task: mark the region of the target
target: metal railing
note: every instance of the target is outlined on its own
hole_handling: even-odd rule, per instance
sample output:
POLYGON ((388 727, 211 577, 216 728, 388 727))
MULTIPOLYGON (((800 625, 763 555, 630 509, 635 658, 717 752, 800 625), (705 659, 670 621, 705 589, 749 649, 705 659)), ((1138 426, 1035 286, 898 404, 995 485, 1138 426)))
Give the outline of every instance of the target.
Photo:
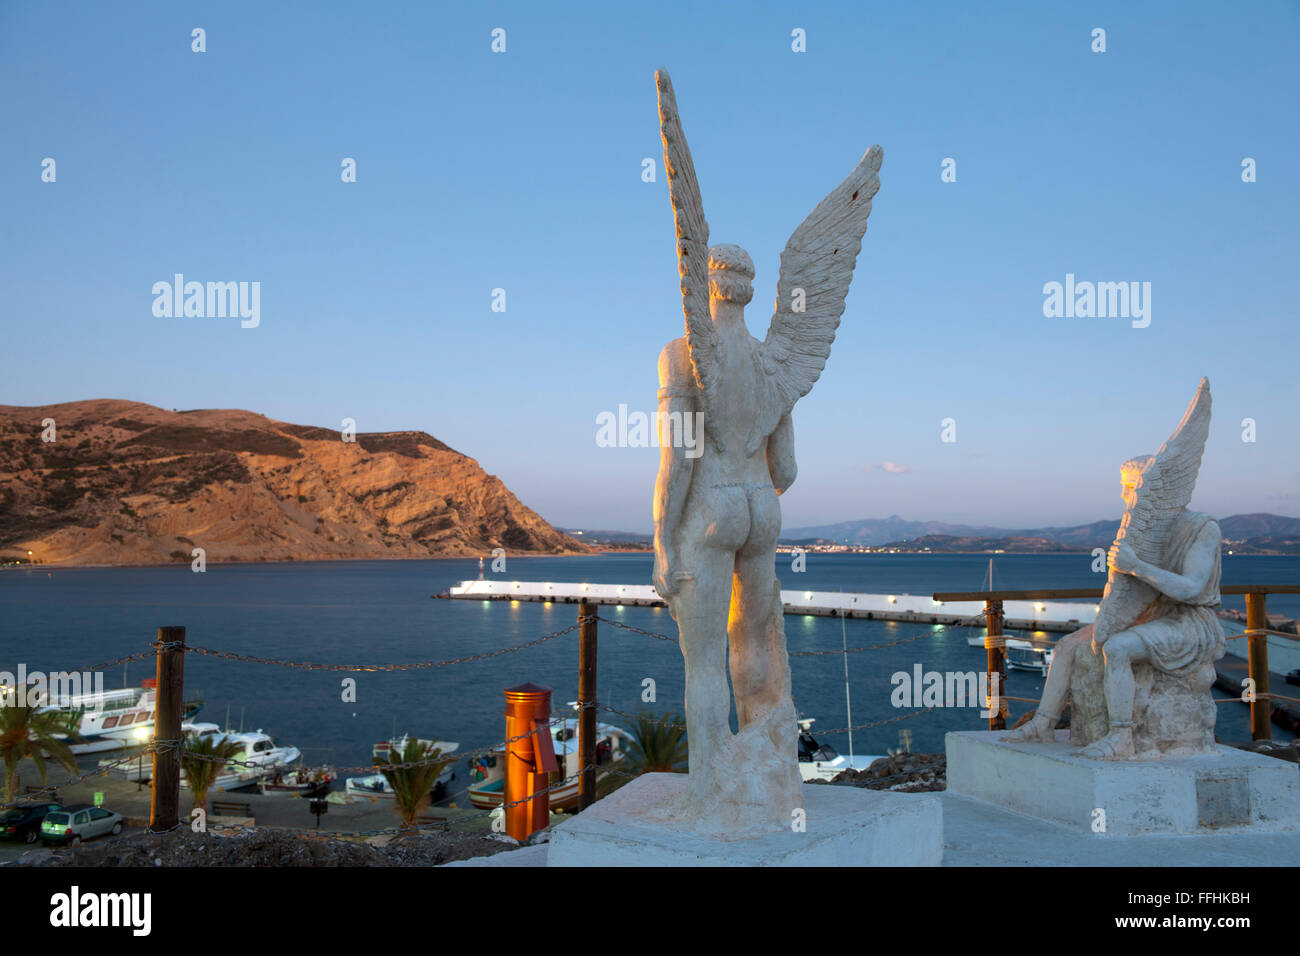
MULTIPOLYGON (((1269 635, 1300 641, 1300 635, 1267 629, 1266 596, 1270 594, 1300 594, 1300 585, 1266 584, 1222 585, 1219 592, 1224 595, 1245 595, 1247 608, 1245 636, 1248 643, 1248 673, 1251 685, 1243 699, 1251 705, 1252 740, 1271 740, 1272 703, 1276 700, 1300 703, 1299 699, 1271 693, 1267 641, 1269 635)), ((988 686, 999 688, 999 705, 989 719, 989 730, 1006 729, 1006 639, 1003 633, 1003 602, 1009 600, 1100 599, 1105 592, 1100 588, 1083 589, 1040 589, 967 592, 937 592, 931 596, 937 601, 983 601, 985 606, 988 686)))

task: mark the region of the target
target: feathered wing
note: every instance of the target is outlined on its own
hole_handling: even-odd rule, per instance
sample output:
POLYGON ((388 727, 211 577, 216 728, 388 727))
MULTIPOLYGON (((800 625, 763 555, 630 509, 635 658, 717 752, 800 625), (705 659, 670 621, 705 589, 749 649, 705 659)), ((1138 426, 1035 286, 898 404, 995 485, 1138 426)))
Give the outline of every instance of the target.
POLYGON ((706 414, 715 391, 717 372, 717 339, 709 309, 708 276, 709 229, 691 155, 682 127, 671 80, 666 70, 656 70, 659 112, 664 150, 664 159, 676 229, 678 262, 688 349, 696 383, 703 394, 706 414))
MULTIPOLYGON (((1203 378, 1180 423, 1143 470, 1136 492, 1136 502, 1123 516, 1115 542, 1127 541, 1141 560, 1159 565, 1170 543, 1178 517, 1190 503, 1208 434, 1211 412, 1211 397, 1208 379, 1203 378)), ((1129 627, 1157 596, 1156 590, 1130 574, 1118 573, 1112 570, 1109 574, 1104 597, 1094 629, 1095 638, 1102 641, 1129 627)))
POLYGON ((793 407, 796 401, 811 390, 825 366, 843 311, 875 194, 878 190, 883 151, 878 145, 870 148, 850 175, 814 209, 790 237, 782 254, 775 310, 760 353, 768 384, 768 407, 746 446, 750 455, 793 407))

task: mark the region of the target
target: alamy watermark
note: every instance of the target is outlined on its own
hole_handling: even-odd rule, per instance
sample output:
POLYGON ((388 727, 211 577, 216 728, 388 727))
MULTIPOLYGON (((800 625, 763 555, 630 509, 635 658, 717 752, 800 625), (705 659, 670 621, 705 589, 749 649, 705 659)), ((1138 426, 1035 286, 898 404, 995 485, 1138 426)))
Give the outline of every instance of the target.
POLYGON ((653 416, 641 411, 629 412, 627 404, 619 404, 617 413, 602 410, 596 417, 596 444, 600 447, 629 447, 636 448, 665 446, 685 449, 685 457, 692 459, 699 458, 703 453, 703 412, 656 412, 653 416))
POLYGON ((1147 328, 1151 321, 1151 282, 1096 282, 1086 281, 1076 282, 1074 273, 1066 273, 1064 284, 1054 281, 1046 282, 1042 289, 1044 295, 1043 316, 1050 318, 1131 318, 1133 328, 1147 328))
POLYGON ((999 674, 993 674, 990 695, 990 675, 984 671, 953 672, 925 671, 922 664, 916 663, 911 673, 899 671, 891 675, 891 684, 895 686, 890 698, 892 706, 896 708, 982 707, 979 715, 985 719, 1000 713, 999 674))
POLYGON ((11 706, 37 708, 76 698, 78 705, 89 711, 101 710, 104 699, 104 676, 102 672, 54 672, 28 671, 25 663, 19 663, 16 675, 8 671, 0 671, 0 707, 11 706))
POLYGON ((176 273, 172 282, 160 281, 153 284, 152 293, 155 297, 152 309, 154 316, 160 318, 183 317, 240 317, 242 328, 256 328, 260 323, 260 281, 210 282, 185 281, 183 274, 176 273))

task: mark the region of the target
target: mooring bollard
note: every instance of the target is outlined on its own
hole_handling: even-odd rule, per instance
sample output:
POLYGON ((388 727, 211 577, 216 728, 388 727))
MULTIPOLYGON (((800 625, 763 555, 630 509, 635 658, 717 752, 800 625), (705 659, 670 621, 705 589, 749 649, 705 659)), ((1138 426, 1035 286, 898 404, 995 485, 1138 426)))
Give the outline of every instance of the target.
POLYGON ((551 689, 528 682, 505 690, 507 755, 504 798, 506 834, 521 842, 534 832, 549 826, 549 796, 546 792, 550 773, 559 770, 550 733, 551 689))

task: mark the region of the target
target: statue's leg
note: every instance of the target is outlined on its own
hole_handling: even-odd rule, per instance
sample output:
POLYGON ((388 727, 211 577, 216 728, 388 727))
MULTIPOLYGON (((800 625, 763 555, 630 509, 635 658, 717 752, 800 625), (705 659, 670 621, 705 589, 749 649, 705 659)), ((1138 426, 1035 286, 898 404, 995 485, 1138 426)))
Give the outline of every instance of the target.
MULTIPOLYGON (((740 728, 744 728, 781 705, 791 705, 789 660, 785 643, 783 610, 774 569, 775 546, 780 532, 780 505, 774 490, 770 488, 753 488, 747 496, 750 525, 747 539, 736 553, 729 623, 730 666, 740 728)), ((792 740, 794 730, 786 729, 792 740)))
POLYGON ((778 582, 773 572, 772 554, 742 555, 736 558, 729 623, 729 654, 732 685, 735 695, 739 725, 742 729, 790 698, 790 676, 778 582))
POLYGON ((729 774, 736 772, 729 759, 731 693, 727 678, 727 626, 735 547, 748 531, 748 521, 734 491, 725 491, 716 499, 692 514, 683 533, 680 557, 682 566, 693 578, 683 583, 672 604, 678 625, 686 675, 685 697, 690 792, 703 802, 721 791, 729 774))
POLYGON ((1053 742, 1056 727, 1059 721, 1070 686, 1070 678, 1075 650, 1082 641, 1091 639, 1092 630, 1090 626, 1071 633, 1058 641, 1039 705, 1033 718, 1020 728, 1008 732, 1002 739, 1012 742, 1036 741, 1053 742))
POLYGON ((1103 646, 1105 673, 1104 683, 1109 731, 1106 735, 1083 749, 1083 756, 1108 759, 1134 756, 1135 751, 1132 728, 1135 687, 1132 664, 1148 660, 1147 649, 1139 635, 1130 630, 1112 636, 1103 646))

